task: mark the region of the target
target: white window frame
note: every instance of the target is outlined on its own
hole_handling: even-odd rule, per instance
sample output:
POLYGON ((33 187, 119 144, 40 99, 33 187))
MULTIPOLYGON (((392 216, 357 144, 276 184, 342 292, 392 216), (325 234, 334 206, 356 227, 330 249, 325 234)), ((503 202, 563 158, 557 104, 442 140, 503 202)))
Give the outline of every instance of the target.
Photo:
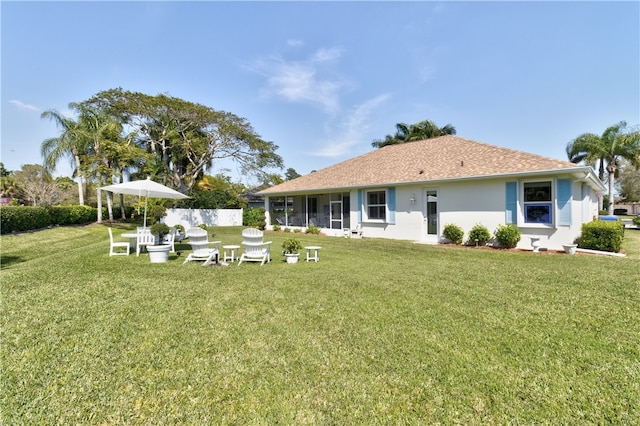
POLYGON ((556 180, 553 178, 545 178, 543 179, 529 179, 520 181, 520 190, 519 201, 521 208, 518 209, 519 215, 518 223, 520 227, 527 228, 554 228, 557 220, 556 180), (530 184, 535 184, 538 183, 549 183, 550 187, 550 200, 546 201, 525 201, 525 185, 530 184), (532 207, 537 205, 549 205, 549 212, 551 216, 549 222, 543 222, 527 221, 527 207, 530 206, 532 207))
POLYGON ((388 191, 384 188, 378 188, 374 189, 363 190, 363 220, 367 222, 378 223, 387 223, 387 219, 389 218, 388 197, 388 191), (369 204, 369 193, 384 193, 384 204, 369 204), (384 207, 384 218, 371 218, 369 215, 369 207, 384 207))

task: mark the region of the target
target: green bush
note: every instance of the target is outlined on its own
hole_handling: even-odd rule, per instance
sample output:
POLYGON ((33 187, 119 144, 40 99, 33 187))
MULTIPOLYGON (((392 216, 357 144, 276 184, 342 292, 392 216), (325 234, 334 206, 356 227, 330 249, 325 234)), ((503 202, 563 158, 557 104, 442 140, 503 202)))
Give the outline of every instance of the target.
POLYGON ((320 233, 320 227, 317 226, 309 225, 306 230, 307 235, 308 234, 312 234, 317 235, 320 233))
POLYGON ((453 224, 446 224, 443 230, 443 236, 456 244, 461 244, 463 240, 464 235, 464 231, 460 226, 453 224))
POLYGON ((624 226, 621 221, 608 221, 596 220, 582 225, 582 233, 578 244, 580 248, 611 252, 619 252, 621 248, 624 237, 624 226))
POLYGON ((275 224, 274 226, 273 224, 273 231, 277 231, 276 232, 281 230, 281 226, 279 224, 275 224))
POLYGON ((632 220, 633 222, 636 226, 640 226, 640 217, 634 217, 632 220))
POLYGON ((484 226, 480 224, 477 224, 470 230, 468 239, 467 244, 471 245, 475 245, 477 239, 477 245, 482 246, 486 245, 491 238, 491 234, 489 230, 484 226))
POLYGON ((282 244, 282 248, 284 253, 291 254, 298 253, 302 248, 303 247, 300 241, 294 238, 290 238, 285 240, 282 244))
POLYGON ((509 224, 507 225, 499 225, 494 234, 496 239, 501 247, 508 248, 512 248, 516 247, 521 238, 521 232, 515 224, 509 224))
POLYGON ((66 206, 57 206, 48 208, 35 206, 5 206, 0 209, 0 225, 2 234, 40 229, 55 225, 70 225, 83 224, 95 221, 97 218, 97 209, 93 207, 84 205, 68 205, 66 206))
POLYGON ((157 222, 151 226, 150 230, 151 234, 157 236, 160 243, 161 245, 164 241, 167 234, 168 235, 171 231, 170 227, 169 226, 165 224, 160 222, 157 222))
POLYGON ((66 206, 56 206, 51 208, 51 219, 53 224, 62 225, 82 224, 96 221, 97 217, 96 208, 84 205, 68 205, 66 206))
POLYGON ((266 226, 265 208, 249 208, 243 210, 243 225, 257 228, 263 230, 266 226))
POLYGON ((0 232, 3 234, 39 229, 52 225, 50 210, 44 207, 24 206, 5 206, 0 209, 0 232))

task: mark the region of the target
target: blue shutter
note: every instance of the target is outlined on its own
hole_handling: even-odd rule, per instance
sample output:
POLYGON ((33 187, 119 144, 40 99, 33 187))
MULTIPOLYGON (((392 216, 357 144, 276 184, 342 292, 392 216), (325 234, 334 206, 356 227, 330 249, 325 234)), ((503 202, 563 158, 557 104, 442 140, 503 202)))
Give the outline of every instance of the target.
POLYGON ((572 188, 572 179, 557 179, 557 207, 558 205, 557 222, 558 225, 571 225, 571 210, 572 188))
POLYGON ((357 217, 357 221, 358 223, 362 223, 362 219, 363 215, 362 216, 363 202, 363 190, 359 188, 358 193, 358 208, 357 213, 358 211, 357 217))
POLYGON ((505 187, 506 195, 505 218, 505 224, 517 223, 517 182, 506 182, 506 189, 505 187))
POLYGON ((395 194, 396 192, 394 187, 387 189, 387 204, 389 212, 389 216, 387 222, 387 223, 391 224, 395 224, 396 204, 396 199, 395 194))

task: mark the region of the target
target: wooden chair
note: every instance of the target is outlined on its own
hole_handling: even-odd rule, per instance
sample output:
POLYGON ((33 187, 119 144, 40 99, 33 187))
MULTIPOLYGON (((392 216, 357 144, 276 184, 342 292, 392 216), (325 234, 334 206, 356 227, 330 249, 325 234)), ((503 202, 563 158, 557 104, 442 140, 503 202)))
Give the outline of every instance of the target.
POLYGON ((143 248, 146 248, 147 245, 155 245, 155 236, 151 234, 150 228, 138 227, 137 230, 136 251, 136 254, 138 257, 143 248))
POLYGON ((171 230, 169 234, 165 236, 165 243, 170 244, 171 248, 170 252, 174 253, 175 251, 175 242, 177 239, 178 231, 176 227, 171 227, 171 230))
POLYGON ((207 231, 200 228, 190 228, 187 232, 188 241, 191 246, 193 251, 188 255, 183 264, 192 261, 205 261, 205 265, 213 262, 218 263, 219 259, 219 250, 221 241, 214 241, 212 242, 208 241, 207 231), (209 244, 214 244, 216 248, 210 248, 209 244))
POLYGON ((270 251, 271 241, 263 242, 263 232, 254 228, 248 228, 242 231, 243 242, 242 243, 245 247, 245 251, 241 256, 238 265, 239 265, 244 261, 248 261, 261 262, 261 266, 270 261, 270 251))
POLYGON ((110 256, 119 255, 130 255, 130 244, 127 240, 127 242, 118 241, 114 241, 113 234, 111 227, 108 227, 108 229, 110 240, 110 256), (118 248, 126 248, 126 251, 119 251, 118 248))

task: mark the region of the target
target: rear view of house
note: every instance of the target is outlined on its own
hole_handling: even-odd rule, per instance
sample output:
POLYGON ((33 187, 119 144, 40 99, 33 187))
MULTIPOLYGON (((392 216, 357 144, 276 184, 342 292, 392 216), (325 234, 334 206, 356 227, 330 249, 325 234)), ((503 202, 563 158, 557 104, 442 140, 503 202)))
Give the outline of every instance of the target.
POLYGON ((540 238, 541 246, 550 249, 562 249, 562 245, 572 242, 580 235, 582 225, 597 216, 598 196, 605 188, 591 167, 482 143, 454 136, 443 136, 438 138, 387 146, 259 192, 265 199, 268 226, 278 225, 292 227, 320 226, 326 234, 343 236, 344 229, 360 226, 364 236, 438 243, 443 241, 442 230, 446 224, 456 224, 468 232, 475 224, 481 224, 492 231, 502 224, 516 224, 522 233, 520 247, 530 247, 530 237, 540 238))

